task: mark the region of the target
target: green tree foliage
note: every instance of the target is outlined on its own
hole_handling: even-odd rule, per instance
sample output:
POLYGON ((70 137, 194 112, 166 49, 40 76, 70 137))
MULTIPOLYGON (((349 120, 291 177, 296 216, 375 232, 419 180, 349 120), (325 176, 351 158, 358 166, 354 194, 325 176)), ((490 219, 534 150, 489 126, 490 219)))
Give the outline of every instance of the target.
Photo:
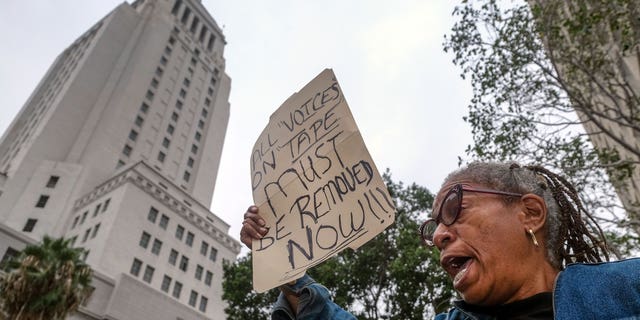
MULTIPOLYGON (((423 246, 417 232, 419 222, 425 219, 430 210, 434 196, 425 188, 414 184, 406 186, 401 183, 394 183, 387 172, 384 177, 397 209, 395 224, 356 251, 347 249, 335 257, 308 271, 311 276, 331 290, 336 303, 350 311, 360 319, 420 319, 431 318, 436 313, 450 309, 454 294, 449 277, 439 266, 439 255, 437 251, 429 249, 423 246)), ((278 293, 277 288, 264 294, 258 294, 252 291, 251 256, 239 259, 235 264, 224 266, 223 298, 228 302, 227 314, 229 320, 240 319, 268 319, 268 312, 278 293)))
POLYGON ((54 239, 45 236, 41 244, 27 246, 19 255, 8 262, 0 279, 0 307, 7 319, 20 320, 65 319, 67 315, 75 311, 93 290, 90 286, 92 271, 81 259, 84 249, 70 247, 70 240, 54 239))
POLYGON ((627 215, 614 217, 618 204, 613 186, 624 192, 627 181, 640 161, 640 147, 636 142, 640 136, 640 94, 638 70, 640 26, 637 1, 628 0, 550 1, 534 1, 463 0, 452 13, 457 19, 449 35, 445 37, 444 49, 454 54, 453 62, 462 68, 462 76, 470 78, 474 94, 465 120, 472 126, 473 142, 467 149, 467 155, 474 159, 485 160, 535 162, 565 173, 580 190, 588 208, 606 208, 607 212, 600 211, 599 216, 625 230, 632 231, 637 242, 640 231, 639 207, 632 203, 625 203, 627 215), (599 142, 599 149, 592 146, 591 141, 599 142), (604 140, 613 141, 604 147, 604 140), (623 128, 620 132, 612 127, 623 128))

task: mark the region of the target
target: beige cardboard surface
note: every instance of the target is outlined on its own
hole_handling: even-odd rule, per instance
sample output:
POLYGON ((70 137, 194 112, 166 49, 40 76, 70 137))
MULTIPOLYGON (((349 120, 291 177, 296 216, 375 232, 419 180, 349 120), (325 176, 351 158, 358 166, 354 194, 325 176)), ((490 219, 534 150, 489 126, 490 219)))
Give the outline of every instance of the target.
POLYGON ((253 242, 253 283, 255 291, 262 292, 301 277, 307 269, 333 256, 347 247, 356 249, 381 232, 395 220, 395 210, 391 198, 368 152, 334 74, 331 69, 325 69, 301 90, 293 95, 271 115, 269 122, 254 146, 251 158, 251 176, 254 201, 270 230, 264 238, 253 242))

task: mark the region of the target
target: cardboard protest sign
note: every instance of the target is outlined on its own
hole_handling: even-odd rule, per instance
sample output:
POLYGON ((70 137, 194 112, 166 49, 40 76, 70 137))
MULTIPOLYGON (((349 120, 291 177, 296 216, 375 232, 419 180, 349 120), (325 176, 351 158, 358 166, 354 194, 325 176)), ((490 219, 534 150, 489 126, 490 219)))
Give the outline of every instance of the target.
POLYGON ((253 242, 253 283, 255 291, 262 292, 301 277, 307 269, 322 262, 348 247, 356 249, 381 232, 395 220, 395 209, 386 187, 367 150, 339 85, 332 70, 326 69, 301 90, 293 95, 271 115, 269 122, 254 146, 251 157, 251 178, 254 201, 270 229, 264 238, 253 242))

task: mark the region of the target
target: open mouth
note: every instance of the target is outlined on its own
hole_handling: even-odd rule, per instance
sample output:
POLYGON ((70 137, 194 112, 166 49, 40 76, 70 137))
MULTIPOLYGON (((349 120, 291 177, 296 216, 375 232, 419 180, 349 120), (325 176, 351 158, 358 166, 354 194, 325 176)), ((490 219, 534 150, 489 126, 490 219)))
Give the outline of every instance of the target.
POLYGON ((441 264, 445 270, 453 279, 453 284, 455 288, 460 283, 464 276, 467 272, 468 268, 472 261, 472 257, 466 257, 461 256, 457 257, 450 257, 442 260, 441 264))

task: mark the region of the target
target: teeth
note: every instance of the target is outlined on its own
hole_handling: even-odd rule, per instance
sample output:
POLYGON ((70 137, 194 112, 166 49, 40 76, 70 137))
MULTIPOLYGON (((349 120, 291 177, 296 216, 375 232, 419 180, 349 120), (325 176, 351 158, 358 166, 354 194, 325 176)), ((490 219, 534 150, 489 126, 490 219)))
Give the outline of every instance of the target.
POLYGON ((464 269, 460 270, 455 276, 453 282, 453 283, 455 287, 460 280, 466 273, 468 269, 468 264, 464 269))

